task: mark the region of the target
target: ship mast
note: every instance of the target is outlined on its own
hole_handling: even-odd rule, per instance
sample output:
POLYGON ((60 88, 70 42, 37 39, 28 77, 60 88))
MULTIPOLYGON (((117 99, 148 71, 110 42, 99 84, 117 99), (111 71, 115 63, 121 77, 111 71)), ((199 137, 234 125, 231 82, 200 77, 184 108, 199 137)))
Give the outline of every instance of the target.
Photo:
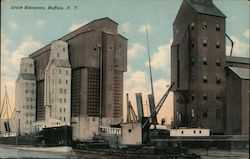
POLYGON ((0 118, 3 119, 1 118, 6 118, 6 116, 8 120, 9 119, 11 115, 12 111, 12 109, 11 109, 9 100, 6 87, 5 85, 5 92, 2 106, 0 112, 0 118))
MULTIPOLYGON (((148 56, 149 66, 150 76, 151 88, 151 92, 153 99, 153 103, 152 101, 153 107, 155 107, 155 99, 154 92, 153 83, 152 74, 151 65, 151 61, 150 52, 149 45, 148 32, 146 27, 146 31, 147 43, 148 56)), ((155 115, 152 119, 153 124, 156 125, 157 121, 157 119, 155 115)))

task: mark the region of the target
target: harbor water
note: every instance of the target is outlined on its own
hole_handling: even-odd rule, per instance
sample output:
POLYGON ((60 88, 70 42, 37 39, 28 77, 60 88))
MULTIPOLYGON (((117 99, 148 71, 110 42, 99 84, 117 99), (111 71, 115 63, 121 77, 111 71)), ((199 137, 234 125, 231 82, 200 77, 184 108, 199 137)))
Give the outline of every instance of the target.
MULTIPOLYGON (((62 148, 61 147, 55 148, 57 149, 53 148, 53 152, 49 151, 49 152, 39 150, 39 148, 37 148, 37 152, 35 149, 29 149, 27 148, 23 149, 17 148, 14 146, 0 145, 0 159, 14 158, 23 159, 21 158, 30 159, 34 159, 32 158, 41 159, 71 159, 115 159, 119 158, 124 159, 131 159, 131 157, 113 156, 107 156, 103 154, 101 155, 86 154, 82 155, 73 155, 72 151, 64 152, 62 152, 62 148)), ((247 151, 234 151, 224 150, 212 149, 208 150, 204 149, 190 149, 189 152, 192 153, 199 155, 203 159, 215 159, 213 158, 220 159, 248 159, 249 157, 249 152, 247 151)), ((46 149, 41 148, 45 151, 46 149)))

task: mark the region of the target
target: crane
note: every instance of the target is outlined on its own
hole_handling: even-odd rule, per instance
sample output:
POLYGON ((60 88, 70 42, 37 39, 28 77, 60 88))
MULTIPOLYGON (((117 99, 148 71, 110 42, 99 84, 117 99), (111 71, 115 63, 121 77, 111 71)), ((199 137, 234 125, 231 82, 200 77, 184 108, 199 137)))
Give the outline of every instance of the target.
POLYGON ((127 95, 127 110, 128 108, 127 115, 127 122, 137 122, 138 120, 138 118, 134 110, 130 101, 129 102, 128 93, 127 95))
POLYGON ((157 115, 164 103, 167 97, 170 92, 170 91, 174 84, 174 82, 172 82, 169 87, 168 89, 164 94, 155 108, 153 112, 150 116, 143 124, 142 128, 144 128, 146 125, 150 120, 151 119, 152 119, 157 115))

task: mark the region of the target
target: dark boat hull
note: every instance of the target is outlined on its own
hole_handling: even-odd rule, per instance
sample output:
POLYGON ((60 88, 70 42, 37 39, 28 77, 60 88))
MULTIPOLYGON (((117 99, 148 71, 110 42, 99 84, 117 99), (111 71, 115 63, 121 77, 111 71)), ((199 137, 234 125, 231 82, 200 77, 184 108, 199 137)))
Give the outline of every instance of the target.
POLYGON ((59 126, 61 127, 56 127, 44 128, 40 131, 32 134, 22 136, 10 137, 6 137, 0 138, 0 144, 22 145, 26 145, 43 146, 70 146, 72 141, 72 128, 69 126, 59 126))

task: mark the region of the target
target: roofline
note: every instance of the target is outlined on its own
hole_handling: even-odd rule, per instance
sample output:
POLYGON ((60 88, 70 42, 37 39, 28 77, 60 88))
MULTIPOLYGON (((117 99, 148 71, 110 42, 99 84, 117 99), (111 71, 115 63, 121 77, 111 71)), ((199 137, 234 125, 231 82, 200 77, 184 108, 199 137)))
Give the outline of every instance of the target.
MULTIPOLYGON (((58 39, 57 40, 59 40, 67 41, 81 34, 83 34, 94 31, 95 30, 92 30, 81 32, 77 34, 70 38, 68 38, 66 37, 73 33, 77 31, 79 29, 76 30, 65 35, 58 39), (63 38, 67 38, 64 40, 63 39, 63 38)), ((46 49, 42 52, 49 50, 50 48, 50 46, 52 42, 57 41, 55 40, 53 40, 53 41, 41 48, 29 55, 29 57, 32 57, 30 58, 40 55, 40 53, 37 53, 40 51, 44 49, 46 49), (49 48, 47 48, 48 46, 49 48)))
MULTIPOLYGON (((242 80, 249 80, 250 78, 241 78, 236 72, 231 69, 232 68, 239 68, 237 67, 226 66, 226 68, 232 72, 238 77, 242 80)), ((245 69, 247 68, 242 68, 245 69)), ((250 70, 249 68, 248 70, 250 70)))
MULTIPOLYGON (((73 31, 68 33, 68 34, 65 35, 58 39, 56 40, 61 40, 67 41, 83 33, 85 33, 90 32, 95 30, 90 30, 82 32, 81 32, 70 38, 67 38, 67 36, 69 36, 74 33, 78 31, 83 28, 83 27, 88 25, 92 23, 100 20, 107 19, 111 21, 117 25, 119 24, 108 17, 106 17, 102 18, 96 19, 88 23, 73 31), (64 39, 65 37, 65 40, 64 39)), ((40 51, 44 49, 46 49, 42 52, 49 50, 50 49, 46 47, 49 47, 51 45, 51 41, 50 43, 41 48, 34 52, 29 55, 28 57, 32 57, 30 58, 37 56, 41 54, 42 53, 37 53, 40 51)), ((52 42, 55 41, 54 39, 52 42)))
POLYGON ((223 18, 228 18, 225 16, 219 16, 210 14, 200 13, 196 11, 197 13, 198 14, 210 16, 223 18))
POLYGON ((129 40, 126 38, 122 35, 120 34, 116 34, 126 40, 129 40))

